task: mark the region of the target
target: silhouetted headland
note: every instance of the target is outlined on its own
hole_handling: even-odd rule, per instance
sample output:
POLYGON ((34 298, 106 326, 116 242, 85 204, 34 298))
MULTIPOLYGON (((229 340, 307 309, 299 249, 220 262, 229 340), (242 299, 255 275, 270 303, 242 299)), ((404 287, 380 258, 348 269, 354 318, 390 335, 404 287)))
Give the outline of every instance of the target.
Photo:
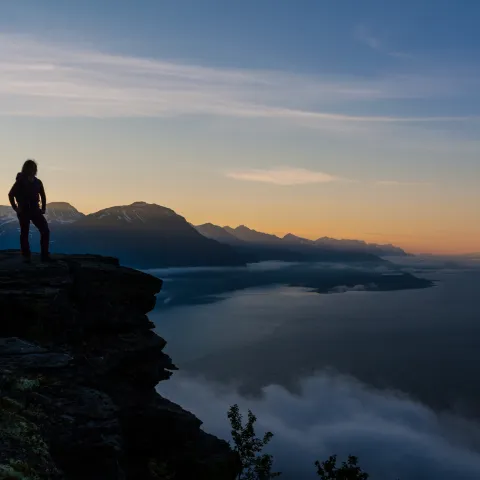
POLYGON ((234 480, 237 462, 227 443, 201 431, 201 420, 156 393, 155 387, 161 380, 167 380, 176 368, 163 350, 167 342, 152 331, 153 326, 146 315, 155 306, 155 296, 162 287, 162 280, 135 270, 121 267, 117 259, 88 255, 57 255, 55 264, 22 263, 19 252, 0 252, 0 478, 25 478, 22 472, 28 472, 28 478, 63 479, 156 479, 173 471, 177 480, 234 480))

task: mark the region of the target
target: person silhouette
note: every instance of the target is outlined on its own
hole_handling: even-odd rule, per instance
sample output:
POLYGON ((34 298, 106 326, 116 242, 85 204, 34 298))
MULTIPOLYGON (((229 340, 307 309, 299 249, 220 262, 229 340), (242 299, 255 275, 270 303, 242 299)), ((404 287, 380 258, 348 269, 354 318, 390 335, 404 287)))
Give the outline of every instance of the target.
POLYGON ((20 225, 20 245, 23 258, 26 263, 31 262, 31 254, 29 240, 30 221, 33 223, 40 233, 41 258, 42 262, 51 262, 49 252, 50 232, 47 220, 44 215, 46 212, 46 196, 43 184, 37 177, 38 168, 37 163, 33 160, 29 159, 24 164, 21 172, 17 174, 15 182, 9 193, 9 200, 12 207, 17 214, 20 225))

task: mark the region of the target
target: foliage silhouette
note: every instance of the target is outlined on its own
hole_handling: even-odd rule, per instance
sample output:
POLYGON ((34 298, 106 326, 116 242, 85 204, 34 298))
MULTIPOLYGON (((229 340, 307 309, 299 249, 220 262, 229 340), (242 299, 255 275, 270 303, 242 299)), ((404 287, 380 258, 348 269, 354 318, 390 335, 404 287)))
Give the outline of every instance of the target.
POLYGON ((332 454, 329 459, 323 462, 316 461, 315 464, 317 468, 317 475, 323 480, 367 480, 370 476, 358 466, 358 458, 355 456, 349 456, 347 462, 343 462, 340 467, 336 467, 337 456, 332 454))
POLYGON ((243 425, 243 418, 237 404, 231 406, 228 412, 228 418, 232 428, 231 433, 234 444, 234 451, 238 453, 241 464, 241 469, 237 480, 268 480, 280 476, 281 472, 272 472, 273 457, 271 455, 262 453, 263 448, 269 443, 273 436, 272 432, 265 432, 263 439, 256 437, 254 425, 257 419, 249 409, 248 414, 248 419, 245 425, 243 425))
MULTIPOLYGON (((263 449, 270 441, 273 437, 272 432, 265 432, 263 439, 257 437, 255 431, 256 416, 248 409, 248 419, 245 425, 243 423, 243 418, 240 412, 238 405, 234 404, 228 411, 228 418, 232 427, 231 434, 234 445, 234 451, 238 454, 241 465, 237 480, 268 480, 280 476, 282 472, 272 472, 273 460, 272 455, 262 453, 263 449)), ((343 462, 341 466, 337 468, 337 455, 331 455, 329 459, 323 462, 316 461, 317 473, 321 480, 368 480, 369 475, 358 466, 358 458, 355 456, 349 456, 347 462, 343 462)))

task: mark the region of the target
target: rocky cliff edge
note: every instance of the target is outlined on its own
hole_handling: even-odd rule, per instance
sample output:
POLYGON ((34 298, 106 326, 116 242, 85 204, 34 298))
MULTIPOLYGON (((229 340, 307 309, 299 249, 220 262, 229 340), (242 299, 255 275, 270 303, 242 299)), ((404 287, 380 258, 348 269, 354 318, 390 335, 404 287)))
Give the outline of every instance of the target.
POLYGON ((161 280, 138 271, 119 266, 117 259, 94 256, 57 256, 58 261, 50 265, 21 263, 18 253, 2 251, 0 255, 0 480, 15 479, 32 480, 55 479, 121 480, 125 479, 226 480, 235 478, 236 460, 227 443, 201 431, 201 420, 156 393, 155 388, 158 382, 169 378, 175 367, 163 350, 167 342, 152 331, 153 326, 146 314, 155 306, 155 296, 163 286, 161 280))

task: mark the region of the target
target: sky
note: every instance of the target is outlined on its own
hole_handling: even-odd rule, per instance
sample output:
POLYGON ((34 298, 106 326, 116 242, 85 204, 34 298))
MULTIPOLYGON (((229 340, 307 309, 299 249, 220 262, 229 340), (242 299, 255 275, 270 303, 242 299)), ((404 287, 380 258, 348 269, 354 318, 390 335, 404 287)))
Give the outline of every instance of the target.
POLYGON ((468 0, 448 1, 314 0, 225 2, 221 0, 132 1, 118 0, 67 2, 60 0, 14 0, 0 2, 0 189, 7 192, 25 158, 35 158, 50 201, 68 201, 85 213, 116 205, 145 201, 167 206, 196 224, 243 225, 281 235, 290 232, 310 238, 326 236, 395 243, 413 252, 463 253, 480 251, 480 192, 476 183, 480 173, 480 64, 479 3, 468 0))

